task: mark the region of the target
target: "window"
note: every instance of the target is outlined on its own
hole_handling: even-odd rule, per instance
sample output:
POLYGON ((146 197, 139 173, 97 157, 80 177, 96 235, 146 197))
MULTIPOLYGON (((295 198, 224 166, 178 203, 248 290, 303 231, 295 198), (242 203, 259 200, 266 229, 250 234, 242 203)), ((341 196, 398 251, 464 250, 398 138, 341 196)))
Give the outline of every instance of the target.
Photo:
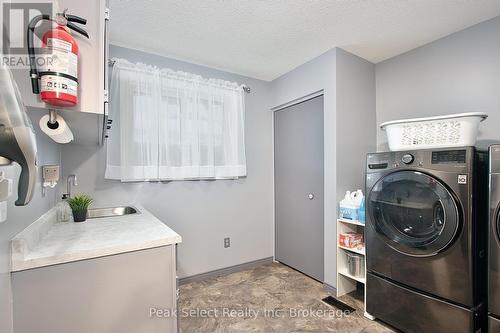
POLYGON ((158 68, 142 64, 133 64, 125 60, 117 59, 113 68, 111 82, 110 118, 114 121, 108 140, 106 178, 127 181, 202 179, 230 179, 246 176, 246 164, 244 138, 244 92, 242 86, 232 82, 203 78, 198 75, 158 68))

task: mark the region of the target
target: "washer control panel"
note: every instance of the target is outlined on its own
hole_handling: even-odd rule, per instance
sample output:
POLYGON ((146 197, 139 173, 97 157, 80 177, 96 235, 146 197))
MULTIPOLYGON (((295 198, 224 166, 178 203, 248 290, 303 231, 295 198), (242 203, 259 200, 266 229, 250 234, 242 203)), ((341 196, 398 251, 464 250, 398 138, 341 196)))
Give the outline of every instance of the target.
POLYGON ((431 164, 465 164, 466 162, 467 152, 464 148, 459 150, 452 150, 436 151, 432 152, 432 157, 431 164))
MULTIPOLYGON (((376 173, 385 172, 394 169, 411 169, 420 168, 431 171, 441 171, 452 172, 457 174, 468 174, 472 172, 473 167, 474 155, 483 156, 484 152, 476 153, 474 147, 462 147, 457 149, 447 148, 420 150, 396 151, 372 153, 368 153, 366 161, 366 173, 376 173)), ((495 161, 496 170, 500 175, 500 144, 495 148, 498 150, 492 150, 492 154, 497 153, 495 161)))

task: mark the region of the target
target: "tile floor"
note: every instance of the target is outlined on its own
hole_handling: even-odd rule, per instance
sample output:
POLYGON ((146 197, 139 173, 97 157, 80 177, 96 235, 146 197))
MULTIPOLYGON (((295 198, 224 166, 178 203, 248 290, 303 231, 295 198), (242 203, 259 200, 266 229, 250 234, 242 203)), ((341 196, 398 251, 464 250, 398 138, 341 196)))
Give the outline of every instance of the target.
POLYGON ((377 321, 371 321, 363 317, 362 303, 359 299, 359 295, 347 295, 341 300, 356 308, 356 312, 346 316, 338 310, 325 304, 320 300, 328 294, 320 283, 282 264, 273 263, 264 265, 248 270, 202 281, 189 283, 181 286, 180 309, 180 327, 182 333, 229 332, 326 332, 369 333, 396 332, 377 321))

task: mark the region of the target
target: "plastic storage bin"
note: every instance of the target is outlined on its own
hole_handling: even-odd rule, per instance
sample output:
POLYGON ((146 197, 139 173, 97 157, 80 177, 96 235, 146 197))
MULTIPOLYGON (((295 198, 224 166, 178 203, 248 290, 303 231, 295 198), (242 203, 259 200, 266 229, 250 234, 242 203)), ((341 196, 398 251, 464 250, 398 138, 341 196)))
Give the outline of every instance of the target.
POLYGON ((363 234, 352 232, 348 232, 346 233, 341 233, 340 232, 338 241, 339 245, 344 247, 353 249, 358 248, 363 248, 364 246, 363 234))
POLYGON ((349 274, 354 277, 364 277, 365 273, 365 266, 364 257, 361 255, 356 254, 348 252, 346 253, 347 259, 347 269, 349 274))
POLYGON ((396 151, 433 148, 468 146, 475 145, 480 122, 487 118, 488 114, 475 112, 473 113, 466 113, 443 116, 398 120, 386 122, 380 125, 382 131, 386 131, 390 151, 396 151))

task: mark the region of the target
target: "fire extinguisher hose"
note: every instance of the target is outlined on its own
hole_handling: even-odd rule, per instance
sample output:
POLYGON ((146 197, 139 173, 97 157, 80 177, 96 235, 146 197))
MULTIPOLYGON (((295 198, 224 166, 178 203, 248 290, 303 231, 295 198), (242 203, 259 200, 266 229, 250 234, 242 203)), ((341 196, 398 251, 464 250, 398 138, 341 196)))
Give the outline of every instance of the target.
POLYGON ((69 22, 73 22, 78 23, 84 25, 86 25, 87 21, 85 18, 82 18, 78 16, 69 14, 65 14, 66 18, 69 22))
POLYGON ((66 26, 70 29, 81 34, 82 35, 88 38, 89 38, 89 36, 87 32, 81 28, 73 24, 68 21, 66 26))
POLYGON ((45 20, 51 20, 50 16, 46 14, 42 14, 44 15, 39 15, 34 17, 29 23, 27 31, 27 44, 29 57, 30 67, 30 75, 32 90, 34 94, 39 94, 38 71, 36 67, 36 59, 34 47, 34 31, 36 26, 40 21, 45 20))

